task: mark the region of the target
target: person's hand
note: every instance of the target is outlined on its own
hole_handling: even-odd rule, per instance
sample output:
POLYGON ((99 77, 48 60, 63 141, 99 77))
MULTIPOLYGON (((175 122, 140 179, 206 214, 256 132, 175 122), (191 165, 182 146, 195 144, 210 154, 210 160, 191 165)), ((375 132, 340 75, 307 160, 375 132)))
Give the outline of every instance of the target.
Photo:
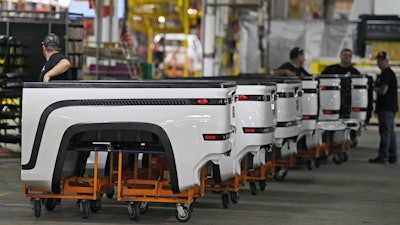
POLYGON ((43 78, 43 82, 49 82, 51 78, 47 73, 46 73, 43 78))
POLYGON ((290 70, 286 70, 285 73, 287 76, 295 76, 295 73, 290 70))

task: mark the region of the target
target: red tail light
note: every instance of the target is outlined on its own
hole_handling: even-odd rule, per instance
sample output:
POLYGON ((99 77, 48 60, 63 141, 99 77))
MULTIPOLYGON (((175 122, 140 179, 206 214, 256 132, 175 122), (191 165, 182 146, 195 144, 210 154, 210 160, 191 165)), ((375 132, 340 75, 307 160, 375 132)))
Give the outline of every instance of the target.
POLYGON ((320 90, 326 90, 328 88, 325 86, 320 86, 320 90))
POLYGON ((248 100, 248 96, 246 95, 239 95, 238 98, 240 100, 248 100))
POLYGON ((253 128, 244 128, 244 133, 255 133, 255 129, 253 128))
POLYGON ((204 135, 204 140, 216 140, 217 139, 216 135, 204 135))
POLYGON ((323 110, 323 113, 326 114, 333 114, 332 110, 323 110))
POLYGON ((309 120, 310 118, 310 116, 308 115, 302 115, 302 119, 305 120, 309 120))
POLYGON ((351 109, 355 112, 360 112, 361 110, 361 108, 353 108, 351 109))
POLYGON ((195 102, 197 102, 197 104, 201 105, 205 105, 209 103, 210 102, 206 99, 199 99, 195 102))
POLYGON ((224 134, 203 134, 203 139, 206 141, 219 141, 228 140, 230 138, 231 132, 224 134))

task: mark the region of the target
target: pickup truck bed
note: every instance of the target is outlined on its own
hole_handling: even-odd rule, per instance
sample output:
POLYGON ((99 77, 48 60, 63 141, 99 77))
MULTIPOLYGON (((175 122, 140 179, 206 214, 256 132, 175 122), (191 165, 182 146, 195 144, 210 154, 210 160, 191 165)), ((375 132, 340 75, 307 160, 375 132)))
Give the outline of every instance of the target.
POLYGON ((78 163, 79 147, 89 147, 90 143, 97 142, 110 142, 115 150, 133 150, 141 152, 149 151, 150 146, 160 146, 157 150, 165 152, 168 162, 172 190, 177 193, 200 184, 200 170, 209 161, 218 162, 223 154, 231 150, 232 146, 232 97, 236 87, 235 82, 209 81, 78 81, 59 81, 47 83, 25 83, 23 88, 21 174, 21 180, 28 185, 41 186, 54 193, 59 193, 61 177, 72 176, 78 163))

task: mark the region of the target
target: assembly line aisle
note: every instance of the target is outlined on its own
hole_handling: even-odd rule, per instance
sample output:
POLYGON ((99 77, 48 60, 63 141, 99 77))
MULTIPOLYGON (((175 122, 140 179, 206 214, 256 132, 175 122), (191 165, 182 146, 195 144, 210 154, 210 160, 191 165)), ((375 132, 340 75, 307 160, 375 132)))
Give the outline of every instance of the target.
MULTIPOLYGON (((232 225, 255 224, 306 224, 327 225, 338 224, 342 225, 367 224, 399 224, 400 214, 398 210, 400 206, 400 164, 394 165, 372 165, 367 163, 369 157, 375 157, 379 139, 377 126, 370 126, 360 138, 358 148, 349 150, 349 161, 340 165, 335 165, 330 159, 322 164, 320 168, 308 171, 305 166, 290 170, 285 180, 281 182, 269 181, 265 192, 261 192, 256 196, 251 195, 248 186, 240 190, 240 199, 238 205, 230 204, 228 210, 222 207, 220 195, 206 192, 205 197, 197 200, 195 204, 191 220, 186 224, 196 224, 217 225, 228 224, 232 225)), ((66 200, 52 212, 48 212, 43 208, 41 218, 35 218, 30 201, 22 197, 22 185, 20 181, 20 160, 3 158, 0 162, 0 225, 7 224, 56 224, 60 225, 69 224, 177 224, 173 213, 175 209, 171 204, 152 204, 146 213, 140 217, 140 221, 130 221, 127 212, 127 204, 104 198, 99 212, 90 214, 88 219, 82 219, 81 213, 73 200, 66 200)), ((400 137, 400 128, 396 127, 397 137, 400 137)))

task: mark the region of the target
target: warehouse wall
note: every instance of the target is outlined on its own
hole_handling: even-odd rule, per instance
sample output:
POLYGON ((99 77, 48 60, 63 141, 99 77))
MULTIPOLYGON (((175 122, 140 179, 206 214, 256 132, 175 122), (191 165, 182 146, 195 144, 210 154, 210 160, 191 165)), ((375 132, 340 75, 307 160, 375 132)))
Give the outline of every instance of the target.
MULTIPOLYGON (((273 20, 271 23, 271 33, 269 37, 270 46, 268 67, 267 70, 269 71, 278 67, 283 63, 289 61, 289 53, 290 49, 296 46, 303 47, 306 51, 306 57, 305 68, 309 70, 311 60, 323 57, 335 57, 339 60, 340 49, 345 48, 353 48, 353 34, 356 27, 355 23, 336 23, 328 24, 321 20, 310 21, 300 20, 273 20)), ((249 16, 241 18, 240 22, 241 32, 240 30, 239 67, 241 73, 255 73, 259 71, 260 57, 258 42, 256 18, 249 16)), ((266 36, 262 42, 267 43, 268 39, 266 36)))

